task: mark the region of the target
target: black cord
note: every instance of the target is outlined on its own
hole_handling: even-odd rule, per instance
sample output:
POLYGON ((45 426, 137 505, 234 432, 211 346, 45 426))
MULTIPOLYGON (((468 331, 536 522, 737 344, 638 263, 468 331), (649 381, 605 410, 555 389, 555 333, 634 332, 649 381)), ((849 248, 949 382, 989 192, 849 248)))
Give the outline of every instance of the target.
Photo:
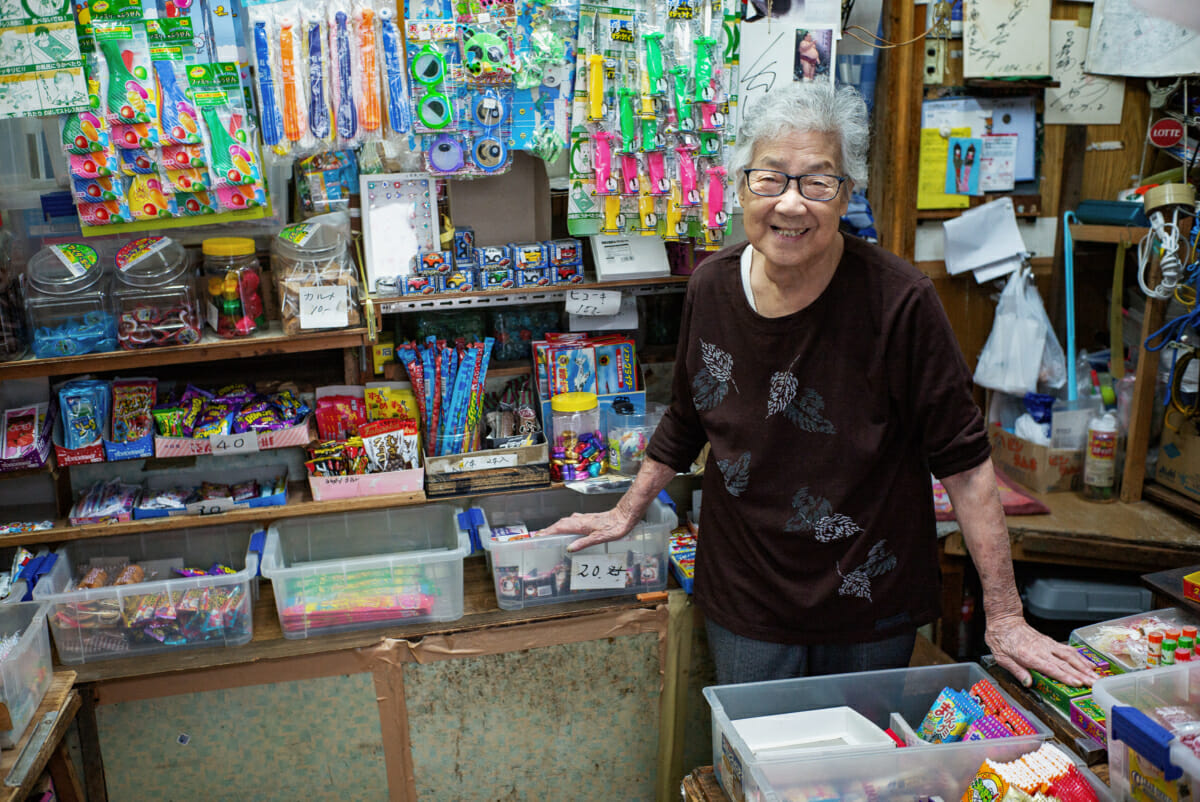
POLYGON ((844 31, 849 25, 849 21, 855 4, 855 0, 843 0, 842 5, 842 30, 844 31))

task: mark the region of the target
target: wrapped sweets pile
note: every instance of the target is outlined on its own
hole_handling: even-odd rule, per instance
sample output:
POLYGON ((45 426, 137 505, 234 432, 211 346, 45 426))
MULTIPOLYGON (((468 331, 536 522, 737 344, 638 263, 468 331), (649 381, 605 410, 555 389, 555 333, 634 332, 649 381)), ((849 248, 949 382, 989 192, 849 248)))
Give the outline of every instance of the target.
POLYGON ((1095 792, 1067 755, 1053 745, 1043 744, 1038 750, 1009 763, 999 763, 986 759, 962 797, 962 802, 1049 802, 1054 799, 1063 802, 1099 802, 1095 792))
POLYGON ((1152 710, 1151 716, 1165 727, 1196 755, 1200 758, 1200 707, 1190 706, 1175 705, 1159 707, 1152 710))
POLYGON ((967 691, 957 691, 947 687, 940 694, 923 720, 917 733, 923 740, 933 743, 944 743, 1037 734, 1027 719, 1008 704, 998 690, 988 680, 980 680, 967 691))
POLYGON ((253 384, 231 384, 212 392, 189 384, 180 396, 165 399, 153 408, 152 415, 157 434, 164 437, 208 438, 213 436, 277 430, 293 426, 304 420, 311 410, 307 404, 294 392, 286 389, 267 395, 257 393, 253 384))
POLYGON ((1191 659, 1195 641, 1195 626, 1187 626, 1188 633, 1183 632, 1183 622, 1170 617, 1148 614, 1131 620, 1102 624, 1088 629, 1085 639, 1087 644, 1100 653, 1118 662, 1127 670, 1138 670, 1159 665, 1167 665, 1191 659), (1188 637, 1183 643, 1179 642, 1179 637, 1188 637), (1184 652, 1178 651, 1181 645, 1184 652))
POLYGON ((356 395, 323 395, 316 399, 316 418, 320 442, 308 447, 309 459, 305 464, 311 476, 342 476, 410 470, 420 467, 419 421, 410 413, 419 406, 412 390, 383 387, 367 387, 362 398, 356 395))

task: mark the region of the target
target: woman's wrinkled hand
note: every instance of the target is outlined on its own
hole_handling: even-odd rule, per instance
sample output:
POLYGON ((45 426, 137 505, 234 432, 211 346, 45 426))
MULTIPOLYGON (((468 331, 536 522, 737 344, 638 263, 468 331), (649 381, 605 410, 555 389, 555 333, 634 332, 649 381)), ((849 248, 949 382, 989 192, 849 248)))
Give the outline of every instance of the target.
POLYGON ((582 536, 568 545, 567 550, 573 552, 591 546, 620 539, 629 533, 637 522, 636 518, 631 518, 625 515, 616 507, 608 511, 599 513, 576 513, 561 519, 537 532, 535 536, 577 534, 582 536))
POLYGON ((1027 687, 1032 683, 1032 678, 1028 669, 1033 669, 1073 687, 1090 686, 1098 678, 1089 662, 1078 651, 1067 645, 1059 643, 1032 628, 1021 616, 1011 616, 988 621, 985 641, 999 664, 1011 673, 1023 685, 1027 687))

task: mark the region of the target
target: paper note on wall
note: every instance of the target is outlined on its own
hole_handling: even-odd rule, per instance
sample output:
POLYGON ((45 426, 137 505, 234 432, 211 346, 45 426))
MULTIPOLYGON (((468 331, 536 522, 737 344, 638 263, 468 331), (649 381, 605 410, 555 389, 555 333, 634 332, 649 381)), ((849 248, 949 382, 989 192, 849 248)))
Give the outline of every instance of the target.
MULTIPOLYGON (((1138 77, 1152 77, 1182 75, 1200 72, 1200 33, 1167 20, 1147 15, 1130 0, 1095 0, 1086 63, 1087 72, 1138 77)), ((1176 0, 1181 8, 1190 5, 1189 0, 1176 0)))
POLYGON ((1017 134, 997 134, 982 136, 982 155, 980 163, 980 189, 984 192, 1013 190, 1014 186, 1014 173, 1018 139, 1017 134))
POLYGON ((1061 87, 1046 89, 1044 123, 1049 124, 1074 124, 1081 125, 1119 124, 1122 116, 1125 80, 1084 72, 1084 62, 1087 52, 1088 30, 1069 20, 1052 20, 1051 27, 1052 75, 1061 87))
POLYGON ((29 0, 25 2, 0 2, 0 119, 50 115, 88 109, 87 84, 71 4, 63 0, 29 0))
MULTIPOLYGON (((939 209, 953 209, 968 208, 971 199, 966 195, 948 194, 944 191, 946 182, 946 167, 949 154, 949 139, 942 136, 939 129, 921 129, 917 203, 918 210, 939 209)), ((952 136, 965 137, 970 135, 970 128, 955 128, 950 131, 952 136)))
POLYGON ((1049 33, 1050 0, 974 0, 967 5, 964 23, 964 77, 1010 77, 1041 76, 1050 75, 1049 57, 1050 51, 1049 33))
POLYGON ((773 90, 795 80, 833 81, 835 73, 837 15, 831 22, 822 7, 838 8, 837 4, 770 3, 772 14, 766 14, 767 5, 764 1, 760 10, 756 4, 739 27, 740 46, 738 84, 739 129, 741 124, 740 115, 773 90))

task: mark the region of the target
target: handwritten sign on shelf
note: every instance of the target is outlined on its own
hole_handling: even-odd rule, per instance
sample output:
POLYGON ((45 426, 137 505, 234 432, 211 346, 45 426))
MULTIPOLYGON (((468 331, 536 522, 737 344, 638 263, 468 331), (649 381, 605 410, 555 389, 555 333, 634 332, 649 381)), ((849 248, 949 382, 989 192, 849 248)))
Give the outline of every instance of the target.
POLYGON ((194 515, 207 515, 216 514, 235 509, 235 504, 232 498, 224 497, 189 503, 186 506, 187 514, 194 515))
POLYGON ((1050 74, 1050 40, 1049 36, 1050 0, 976 0, 966 5, 964 24, 964 76, 969 78, 1046 76, 1050 74))
POLYGON ((209 437, 209 443, 213 454, 225 456, 230 455, 259 452, 259 446, 257 433, 253 432, 225 435, 213 435, 209 437))
POLYGON ((518 454, 514 453, 507 454, 490 454, 465 457, 446 467, 445 473, 455 473, 499 468, 514 467, 518 466, 518 454))
POLYGON ((1044 120, 1046 124, 1120 124, 1122 116, 1124 95, 1124 79, 1107 77, 1085 72, 1085 63, 1088 47, 1089 31, 1070 20, 1051 20, 1052 76, 1062 85, 1057 88, 1046 88, 1044 120))
POLYGON ((566 300, 566 310, 569 314, 587 316, 609 316, 617 314, 620 309, 622 297, 620 292, 608 290, 580 289, 572 289, 567 291, 566 300))
POLYGON ((572 591, 587 590, 614 589, 625 588, 627 581, 626 559, 624 555, 614 554, 579 554, 572 557, 571 566, 570 586, 572 591))
POLYGON ((303 286, 299 288, 300 311, 300 329, 312 329, 344 327, 348 325, 348 287, 344 285, 326 285, 324 286, 303 286))

